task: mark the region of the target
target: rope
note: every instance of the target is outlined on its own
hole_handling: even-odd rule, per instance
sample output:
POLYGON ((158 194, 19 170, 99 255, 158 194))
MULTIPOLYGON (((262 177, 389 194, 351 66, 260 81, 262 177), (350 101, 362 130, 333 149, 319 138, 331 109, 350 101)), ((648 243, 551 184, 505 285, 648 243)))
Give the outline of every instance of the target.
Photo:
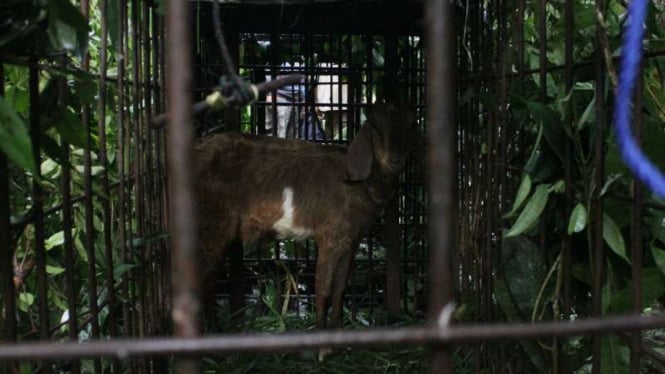
POLYGON ((218 42, 223 61, 223 67, 226 74, 220 78, 220 90, 222 97, 218 97, 213 93, 206 99, 212 110, 218 110, 228 106, 243 106, 249 104, 258 98, 258 91, 255 86, 245 81, 237 74, 222 30, 220 8, 218 0, 212 0, 212 9, 213 24, 215 31, 215 36, 218 42))
POLYGON ((222 31, 221 20, 220 8, 218 0, 212 0, 213 16, 213 22, 215 33, 216 38, 218 42, 222 56, 224 64, 225 73, 230 76, 235 76, 236 74, 231 56, 222 31))
POLYGON ((661 198, 665 198, 665 177, 659 169, 648 159, 634 140, 630 123, 632 106, 631 102, 632 96, 640 69, 642 57, 643 24, 646 19, 648 0, 632 0, 627 8, 630 20, 626 27, 626 31, 623 38, 623 44, 621 58, 621 69, 615 99, 615 132, 620 153, 625 162, 636 178, 642 182, 657 195, 661 198))

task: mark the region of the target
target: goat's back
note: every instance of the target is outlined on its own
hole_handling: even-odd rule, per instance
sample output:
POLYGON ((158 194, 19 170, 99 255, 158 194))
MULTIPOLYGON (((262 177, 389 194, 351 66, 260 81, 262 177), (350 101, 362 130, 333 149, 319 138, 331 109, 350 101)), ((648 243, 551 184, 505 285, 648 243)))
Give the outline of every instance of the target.
POLYGON ((361 229, 359 219, 370 221, 373 217, 372 207, 368 205, 360 186, 349 185, 346 181, 346 161, 345 148, 334 146, 326 146, 299 140, 261 137, 243 134, 227 133, 212 136, 201 140, 195 145, 194 154, 197 195, 201 212, 203 230, 221 232, 222 237, 239 237, 244 241, 257 241, 285 223, 287 228, 280 236, 301 239, 310 235, 322 237, 329 228, 339 226, 339 231, 354 235, 361 229), (293 208, 289 217, 287 213, 289 207, 293 208))

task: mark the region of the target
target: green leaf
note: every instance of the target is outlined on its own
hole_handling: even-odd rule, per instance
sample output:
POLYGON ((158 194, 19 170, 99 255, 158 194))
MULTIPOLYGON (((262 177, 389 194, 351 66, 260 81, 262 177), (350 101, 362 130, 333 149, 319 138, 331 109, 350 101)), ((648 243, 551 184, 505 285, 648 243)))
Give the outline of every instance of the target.
POLYGON ((45 160, 42 163, 40 167, 42 177, 43 176, 47 176, 52 173, 53 173, 58 170, 57 169, 59 165, 57 162, 52 159, 49 158, 45 160))
POLYGON ((48 133, 42 133, 40 139, 40 143, 41 149, 48 157, 56 162, 61 165, 65 165, 65 161, 63 155, 62 149, 58 143, 54 139, 50 137, 48 133))
MULTIPOLYGON (((643 269, 642 278, 642 308, 649 307, 665 294, 665 278, 660 268, 653 266, 643 269)), ((622 289, 617 292, 613 292, 613 296, 609 307, 608 312, 617 314, 630 312, 632 308, 632 285, 628 284, 622 289)))
MULTIPOLYGON (((494 294, 497 300, 497 301, 508 321, 522 321, 523 319, 519 312, 517 306, 511 296, 510 290, 506 284, 502 279, 496 279, 494 282, 494 294)), ((537 345, 533 342, 522 340, 520 343, 536 368, 541 369, 538 371, 547 371, 547 365, 543 359, 541 351, 537 345)))
POLYGON ((561 124, 560 114, 547 105, 537 102, 527 102, 527 106, 535 122, 540 123, 541 124, 544 137, 551 148, 561 161, 564 159, 564 149, 565 133, 561 124))
POLYGON ((27 312, 29 307, 34 303, 35 298, 34 294, 26 292, 19 294, 19 304, 18 306, 21 311, 26 312, 27 312))
POLYGON ((653 257, 656 264, 663 274, 665 274, 665 250, 662 249, 655 246, 651 246, 651 252, 653 257))
POLYGON ((144 237, 138 238, 133 239, 131 243, 132 247, 137 248, 147 245, 156 243, 162 240, 166 239, 170 237, 170 233, 163 231, 157 231, 149 234, 144 237))
POLYGON ((515 214, 522 204, 526 199, 531 191, 532 182, 530 177, 528 173, 524 173, 519 187, 517 193, 515 200, 512 207, 511 211, 505 214, 504 217, 505 218, 509 217, 515 214))
POLYGON ((11 105, 6 101, 4 97, 0 96, 0 150, 4 152, 10 160, 14 162, 21 167, 29 170, 36 175, 36 164, 34 160, 32 146, 27 128, 25 124, 11 105))
POLYGON ((582 114, 577 123, 576 128, 578 131, 582 129, 588 123, 592 123, 595 119, 595 98, 594 96, 582 114))
POLYGON ((578 233, 584 230, 586 226, 587 222, 587 214, 586 209, 582 203, 578 203, 573 210, 571 214, 569 222, 567 231, 569 235, 574 233, 578 233))
POLYGON ((538 219, 542 213, 547 203, 550 185, 546 184, 542 184, 537 187, 534 193, 514 224, 506 235, 506 237, 513 237, 521 234, 530 228, 538 219))
POLYGON ((78 58, 82 58, 87 49, 89 28, 87 20, 83 16, 79 9, 72 4, 69 0, 52 0, 48 2, 49 10, 49 37, 51 42, 56 49, 63 49, 74 52, 78 58))
POLYGON ((609 215, 603 214, 603 237, 604 239, 612 250, 614 252, 630 264, 630 260, 628 258, 626 254, 625 243, 622 235, 620 230, 614 221, 609 215))
POLYGON ((56 275, 63 273, 65 270, 64 268, 57 266, 46 265, 46 270, 47 274, 56 275))
POLYGON ((90 30, 87 21, 83 16, 79 9, 68 0, 52 0, 48 2, 49 4, 49 11, 55 12, 60 20, 69 25, 77 31, 86 33, 90 30))
POLYGON ((64 244, 64 231, 59 231, 47 239, 46 239, 44 244, 46 250, 49 250, 60 245, 64 244))
POLYGON ((113 272, 114 279, 119 279, 122 275, 126 273, 132 269, 137 267, 140 265, 136 264, 124 263, 118 265, 114 267, 113 272))
POLYGON ((111 42, 111 46, 115 46, 117 42, 118 30, 118 20, 119 16, 120 5, 118 0, 109 0, 107 4, 107 20, 108 34, 111 42))
POLYGON ((603 374, 618 374, 629 373, 629 365, 630 349, 615 335, 609 335, 602 338, 601 349, 601 366, 603 374))
POLYGON ((514 237, 504 237, 501 244, 501 267, 503 275, 510 291, 511 296, 524 316, 530 316, 532 312, 535 301, 547 270, 543 253, 535 244, 534 242, 523 236, 518 236, 514 237))
POLYGON ((561 180, 560 180, 555 183, 551 185, 549 190, 550 192, 559 193, 564 193, 565 191, 565 181, 561 180))
POLYGON ((86 134, 86 129, 77 116, 68 109, 65 109, 61 112, 62 116, 61 120, 55 122, 54 125, 59 134, 70 144, 81 148, 85 148, 87 139, 86 134))
POLYGON ((533 183, 537 183, 545 181, 560 170, 560 162, 557 158, 556 154, 552 151, 550 146, 548 146, 546 142, 540 142, 540 147, 533 155, 524 167, 524 171, 530 174, 533 183))

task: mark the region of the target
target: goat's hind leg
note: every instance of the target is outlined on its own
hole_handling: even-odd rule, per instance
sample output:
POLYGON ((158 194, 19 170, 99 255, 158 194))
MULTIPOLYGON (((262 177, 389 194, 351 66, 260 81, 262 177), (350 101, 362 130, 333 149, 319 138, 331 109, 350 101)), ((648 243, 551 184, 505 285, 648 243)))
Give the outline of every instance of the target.
POLYGON ((217 282, 219 277, 223 271, 223 261, 228 252, 230 245, 229 239, 224 239, 222 235, 215 235, 214 240, 210 240, 201 243, 202 254, 201 259, 201 286, 205 326, 210 330, 215 331, 220 331, 219 322, 217 316, 217 282))
POLYGON ((335 273, 335 269, 337 264, 337 260, 334 256, 330 256, 325 249, 320 247, 318 256, 317 257, 317 263, 315 287, 316 299, 316 326, 319 330, 327 327, 328 308, 332 289, 333 278, 335 273))

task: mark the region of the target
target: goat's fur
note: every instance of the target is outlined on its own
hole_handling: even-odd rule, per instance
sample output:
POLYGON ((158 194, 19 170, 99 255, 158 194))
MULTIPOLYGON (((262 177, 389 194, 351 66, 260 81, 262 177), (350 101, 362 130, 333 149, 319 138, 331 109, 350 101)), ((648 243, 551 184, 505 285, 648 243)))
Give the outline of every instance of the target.
POLYGON ((257 243, 263 240, 312 237, 317 242, 316 297, 317 327, 341 326, 342 297, 358 240, 374 221, 389 198, 394 194, 398 177, 404 167, 410 139, 418 138, 415 111, 409 107, 378 103, 370 109, 367 123, 360 130, 348 148, 328 145, 321 145, 299 140, 262 137, 233 133, 221 134, 202 139, 194 148, 195 182, 200 220, 200 234, 204 263, 204 282, 212 284, 220 268, 220 262, 233 241, 239 239, 246 243, 257 243), (327 307, 332 300, 332 324, 327 324, 327 307))

